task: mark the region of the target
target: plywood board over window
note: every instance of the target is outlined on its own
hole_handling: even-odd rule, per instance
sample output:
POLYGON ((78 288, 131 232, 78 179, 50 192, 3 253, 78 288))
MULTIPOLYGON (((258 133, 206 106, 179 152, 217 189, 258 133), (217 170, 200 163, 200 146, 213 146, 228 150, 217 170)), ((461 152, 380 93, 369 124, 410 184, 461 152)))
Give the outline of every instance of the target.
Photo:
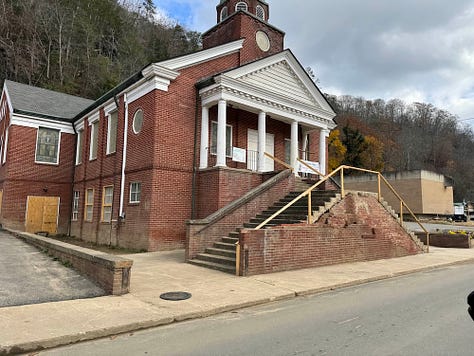
POLYGON ((44 232, 51 234, 57 234, 57 227, 59 211, 59 207, 60 197, 34 196, 28 196, 27 199, 26 224, 26 231, 31 233, 44 232))

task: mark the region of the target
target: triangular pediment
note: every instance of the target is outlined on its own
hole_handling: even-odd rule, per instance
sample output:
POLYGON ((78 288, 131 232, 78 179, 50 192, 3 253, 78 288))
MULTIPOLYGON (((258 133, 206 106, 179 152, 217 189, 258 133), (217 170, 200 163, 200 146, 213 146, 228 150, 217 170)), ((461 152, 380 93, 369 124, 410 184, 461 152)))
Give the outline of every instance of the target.
POLYGON ((298 102, 309 105, 316 105, 320 107, 315 98, 310 93, 303 83, 296 74, 290 67, 287 62, 284 60, 254 72, 250 73, 238 78, 242 82, 260 87, 272 92, 286 97, 298 102))
POLYGON ((294 102, 332 113, 335 113, 320 91, 290 51, 287 50, 278 54, 257 61, 225 73, 224 75, 245 84, 273 94, 294 102))

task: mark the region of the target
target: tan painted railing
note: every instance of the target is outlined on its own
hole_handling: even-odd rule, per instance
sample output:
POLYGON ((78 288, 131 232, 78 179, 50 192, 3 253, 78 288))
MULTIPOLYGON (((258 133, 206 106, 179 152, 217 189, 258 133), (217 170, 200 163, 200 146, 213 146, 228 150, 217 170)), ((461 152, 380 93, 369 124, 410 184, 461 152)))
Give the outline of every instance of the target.
MULTIPOLYGON (((345 197, 344 174, 344 170, 352 170, 364 172, 377 175, 378 183, 378 199, 380 203, 382 198, 381 191, 381 183, 384 183, 400 202, 400 217, 399 221, 401 226, 403 226, 403 207, 408 211, 415 221, 422 229, 426 233, 427 239, 427 252, 429 252, 429 233, 405 202, 380 172, 365 169, 342 165, 329 174, 323 177, 316 183, 299 195, 260 224, 254 229, 259 230, 290 207, 301 199, 307 196, 308 198, 308 224, 313 224, 313 215, 311 193, 320 185, 340 173, 341 196, 345 197)), ((265 154, 271 158, 275 158, 270 155, 265 154)), ((285 166, 289 166, 286 163, 285 166)))

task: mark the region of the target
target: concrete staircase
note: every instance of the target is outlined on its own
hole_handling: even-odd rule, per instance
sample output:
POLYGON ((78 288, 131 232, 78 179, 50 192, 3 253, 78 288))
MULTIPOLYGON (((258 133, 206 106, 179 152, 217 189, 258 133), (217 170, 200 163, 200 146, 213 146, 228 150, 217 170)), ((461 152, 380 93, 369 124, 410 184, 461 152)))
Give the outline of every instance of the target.
MULTIPOLYGON (((235 274, 236 256, 236 244, 239 239, 239 233, 241 226, 227 236, 222 238, 220 242, 215 242, 212 247, 206 248, 205 252, 197 255, 194 259, 189 261, 189 263, 200 266, 210 268, 229 273, 235 274)), ((259 214, 248 222, 243 224, 243 228, 254 228, 284 206, 311 186, 301 179, 298 179, 294 190, 271 207, 259 214)), ((293 224, 307 221, 307 196, 292 206, 282 214, 269 222, 265 227, 270 227, 285 224, 293 224)), ((313 216, 318 215, 318 212, 326 211, 328 205, 332 201, 336 200, 337 191, 312 191, 312 203, 314 214, 313 216)))

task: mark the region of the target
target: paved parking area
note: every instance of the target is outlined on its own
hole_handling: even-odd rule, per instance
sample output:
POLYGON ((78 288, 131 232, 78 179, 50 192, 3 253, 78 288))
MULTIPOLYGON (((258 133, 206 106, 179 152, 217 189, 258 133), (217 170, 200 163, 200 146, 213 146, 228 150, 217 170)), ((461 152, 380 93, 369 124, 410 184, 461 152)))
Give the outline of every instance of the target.
POLYGON ((0 231, 0 307, 13 306, 95 297, 105 295, 104 291, 86 278, 80 275, 72 269, 67 267, 33 247, 3 231, 0 231))

